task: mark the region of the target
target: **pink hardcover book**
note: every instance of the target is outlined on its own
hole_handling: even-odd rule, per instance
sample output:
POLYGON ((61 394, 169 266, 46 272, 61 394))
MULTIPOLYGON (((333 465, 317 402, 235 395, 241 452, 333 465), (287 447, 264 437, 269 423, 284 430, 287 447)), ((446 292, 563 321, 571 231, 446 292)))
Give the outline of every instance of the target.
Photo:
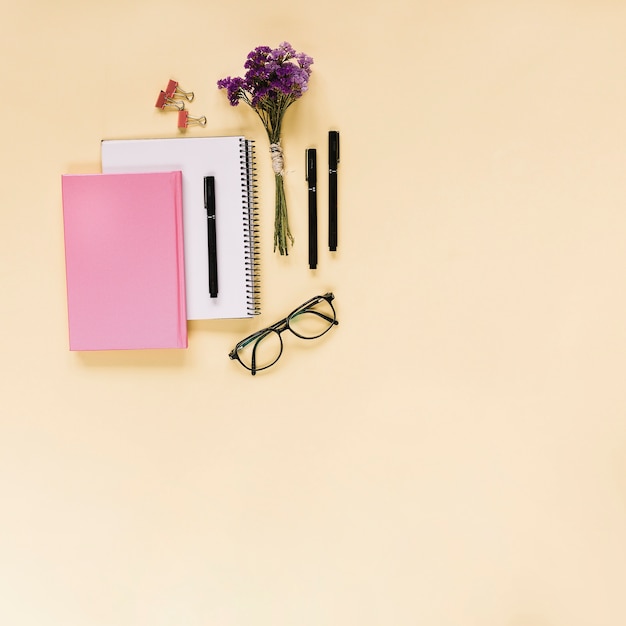
POLYGON ((62 175, 62 189, 70 350, 117 350, 171 348, 187 348, 187 337, 182 212, 182 175, 180 171, 148 173, 62 175))

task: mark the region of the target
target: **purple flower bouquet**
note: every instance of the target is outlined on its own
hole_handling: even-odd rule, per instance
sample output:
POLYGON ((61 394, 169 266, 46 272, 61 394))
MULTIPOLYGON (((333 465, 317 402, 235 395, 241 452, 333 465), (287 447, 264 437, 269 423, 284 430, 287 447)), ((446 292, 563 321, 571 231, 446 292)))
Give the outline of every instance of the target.
POLYGON ((249 105, 257 114, 263 123, 268 136, 276 185, 276 196, 274 242, 274 252, 278 248, 280 255, 288 255, 287 240, 293 245, 293 237, 289 228, 286 200, 283 181, 284 167, 283 151, 281 145, 281 130, 283 118, 286 111, 307 90, 313 59, 304 53, 298 53, 288 42, 283 42, 275 49, 265 46, 259 46, 248 54, 244 67, 247 71, 243 77, 229 77, 219 80, 217 84, 218 88, 226 90, 231 106, 237 106, 241 100, 249 105))

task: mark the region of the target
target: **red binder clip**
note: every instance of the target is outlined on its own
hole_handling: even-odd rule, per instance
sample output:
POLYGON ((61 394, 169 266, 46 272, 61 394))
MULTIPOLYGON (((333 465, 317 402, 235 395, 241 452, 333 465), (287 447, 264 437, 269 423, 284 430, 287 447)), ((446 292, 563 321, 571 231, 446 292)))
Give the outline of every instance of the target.
POLYGON ((184 129, 191 125, 204 126, 206 125, 206 117, 204 116, 197 118, 189 116, 189 112, 185 110, 181 110, 178 114, 178 129, 184 129))
POLYGON ((165 91, 166 95, 171 99, 180 98, 184 99, 190 102, 194 99, 194 92, 187 92, 179 88, 178 84, 175 80, 170 80, 165 91))
POLYGON ((179 101, 174 100, 167 95, 164 91, 160 91, 160 93, 156 102, 155 107, 162 109, 170 108, 174 108, 180 111, 184 108, 184 103, 179 101))

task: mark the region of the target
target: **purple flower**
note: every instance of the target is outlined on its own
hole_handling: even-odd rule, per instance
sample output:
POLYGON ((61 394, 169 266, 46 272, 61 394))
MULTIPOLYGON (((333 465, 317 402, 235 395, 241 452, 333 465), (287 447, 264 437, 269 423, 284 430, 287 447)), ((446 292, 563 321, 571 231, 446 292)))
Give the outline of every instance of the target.
POLYGON ((306 71, 307 71, 310 76, 311 70, 310 72, 310 67, 313 63, 313 59, 309 56, 304 53, 296 53, 295 57, 300 67, 306 71))
POLYGON ((218 88, 227 90, 228 98, 232 106, 237 106, 242 95, 243 89, 243 79, 227 77, 218 81, 218 88))
POLYGON ((279 101, 281 115, 288 106, 297 99, 307 90, 313 59, 305 53, 298 53, 286 40, 273 50, 267 46, 258 46, 249 53, 244 64, 245 74, 242 78, 226 78, 218 81, 217 86, 221 89, 226 89, 230 104, 236 106, 242 99, 255 109, 274 110, 279 101))

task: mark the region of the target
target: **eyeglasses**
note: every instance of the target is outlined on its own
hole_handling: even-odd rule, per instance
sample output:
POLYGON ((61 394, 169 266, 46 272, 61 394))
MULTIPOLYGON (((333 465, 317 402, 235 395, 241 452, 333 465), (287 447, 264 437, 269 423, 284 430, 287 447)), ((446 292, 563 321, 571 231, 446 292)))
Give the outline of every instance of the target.
POLYGON ((285 330, 289 330, 296 336, 302 339, 311 340, 322 336, 339 323, 336 318, 336 313, 332 303, 334 296, 331 292, 312 298, 300 306, 283 319, 267 328, 260 330, 239 342, 229 354, 230 359, 235 359, 253 375, 257 372, 268 368, 275 364, 282 354, 283 346, 281 335, 285 330))

